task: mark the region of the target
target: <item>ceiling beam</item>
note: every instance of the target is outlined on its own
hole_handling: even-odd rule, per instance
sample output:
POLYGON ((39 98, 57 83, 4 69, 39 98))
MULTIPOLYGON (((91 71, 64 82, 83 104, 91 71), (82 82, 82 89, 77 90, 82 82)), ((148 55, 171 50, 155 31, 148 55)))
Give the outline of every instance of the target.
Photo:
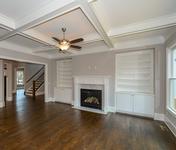
POLYGON ((95 28, 100 35, 104 41, 108 46, 109 48, 113 48, 114 47, 111 41, 103 27, 97 17, 89 4, 90 3, 86 0, 75 0, 79 3, 82 10, 88 19, 95 28))
POLYGON ((45 22, 51 19, 61 15, 65 13, 75 9, 79 7, 79 2, 78 4, 75 0, 74 2, 72 2, 60 8, 49 13, 45 15, 35 19, 27 23, 22 25, 23 26, 20 26, 7 34, 0 37, 0 41, 5 40, 14 35, 20 32, 22 32, 39 24, 43 22, 45 22))

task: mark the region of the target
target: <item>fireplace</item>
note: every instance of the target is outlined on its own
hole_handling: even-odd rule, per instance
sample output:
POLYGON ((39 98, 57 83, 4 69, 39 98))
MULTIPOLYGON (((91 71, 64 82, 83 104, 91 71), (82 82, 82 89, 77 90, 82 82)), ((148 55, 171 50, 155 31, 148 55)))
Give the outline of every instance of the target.
POLYGON ((102 108, 102 90, 88 89, 80 89, 81 99, 81 106, 86 107, 97 109, 101 110, 102 108))

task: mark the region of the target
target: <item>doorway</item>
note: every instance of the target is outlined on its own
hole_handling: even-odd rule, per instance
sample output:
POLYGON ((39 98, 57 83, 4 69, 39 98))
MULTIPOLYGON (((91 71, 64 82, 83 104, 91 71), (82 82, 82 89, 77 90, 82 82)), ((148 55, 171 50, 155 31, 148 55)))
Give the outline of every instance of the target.
POLYGON ((18 68, 16 74, 17 88, 18 89, 24 89, 24 68, 18 68))

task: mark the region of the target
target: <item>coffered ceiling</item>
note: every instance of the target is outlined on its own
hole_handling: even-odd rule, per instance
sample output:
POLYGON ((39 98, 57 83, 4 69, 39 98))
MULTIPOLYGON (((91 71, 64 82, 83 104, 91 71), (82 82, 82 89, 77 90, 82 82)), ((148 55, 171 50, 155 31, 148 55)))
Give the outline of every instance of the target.
POLYGON ((20 0, 0 0, 0 47, 31 54, 53 59, 75 55, 79 55, 104 51, 115 50, 130 47, 144 46, 148 44, 154 45, 164 43, 176 30, 176 0, 170 0, 127 0, 123 1, 119 0, 43 0, 32 0, 28 1, 20 0), (51 39, 54 36, 62 39, 61 27, 67 27, 66 38, 70 40, 78 38, 84 38, 84 42, 77 44, 83 47, 80 52, 70 49, 71 54, 69 53, 64 54, 58 53, 57 49, 48 45, 54 45, 57 43, 51 39))

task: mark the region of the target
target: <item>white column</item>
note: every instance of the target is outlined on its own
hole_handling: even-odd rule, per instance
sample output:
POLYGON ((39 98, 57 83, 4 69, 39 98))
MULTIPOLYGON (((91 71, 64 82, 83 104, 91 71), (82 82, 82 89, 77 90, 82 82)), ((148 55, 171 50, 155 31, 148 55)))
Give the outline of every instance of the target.
POLYGON ((3 60, 0 60, 0 108, 5 106, 4 99, 4 71, 3 60))

